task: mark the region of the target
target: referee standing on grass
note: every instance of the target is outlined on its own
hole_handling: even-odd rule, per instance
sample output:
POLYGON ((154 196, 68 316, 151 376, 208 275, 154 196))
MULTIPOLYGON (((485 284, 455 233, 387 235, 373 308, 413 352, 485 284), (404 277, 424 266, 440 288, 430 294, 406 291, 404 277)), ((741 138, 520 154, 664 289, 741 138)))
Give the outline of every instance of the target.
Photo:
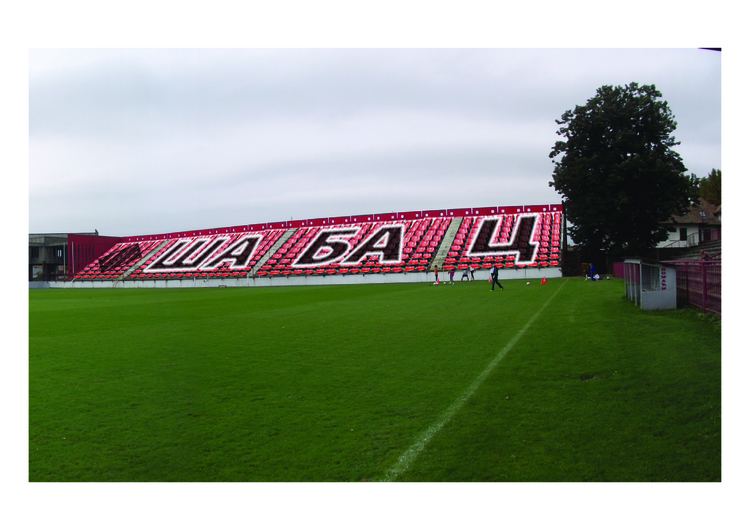
POLYGON ((501 288, 499 289, 504 289, 503 287, 498 280, 498 276, 499 270, 498 268, 494 263, 490 271, 491 281, 491 290, 494 291, 495 284, 496 284, 501 288))

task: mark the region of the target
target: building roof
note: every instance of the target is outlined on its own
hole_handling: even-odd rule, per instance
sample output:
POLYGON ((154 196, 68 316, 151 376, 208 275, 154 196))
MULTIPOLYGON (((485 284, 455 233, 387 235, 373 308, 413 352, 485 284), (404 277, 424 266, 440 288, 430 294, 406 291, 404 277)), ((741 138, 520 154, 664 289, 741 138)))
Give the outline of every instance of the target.
POLYGON ((93 232, 73 233, 29 233, 29 244, 41 245, 50 244, 63 244, 67 242, 69 235, 89 235, 94 236, 98 235, 98 230, 93 232))
POLYGON ((720 225, 721 221, 719 217, 717 217, 717 212, 720 212, 720 206, 713 205, 703 199, 699 199, 699 202, 689 210, 686 214, 672 217, 670 224, 699 224, 720 225))

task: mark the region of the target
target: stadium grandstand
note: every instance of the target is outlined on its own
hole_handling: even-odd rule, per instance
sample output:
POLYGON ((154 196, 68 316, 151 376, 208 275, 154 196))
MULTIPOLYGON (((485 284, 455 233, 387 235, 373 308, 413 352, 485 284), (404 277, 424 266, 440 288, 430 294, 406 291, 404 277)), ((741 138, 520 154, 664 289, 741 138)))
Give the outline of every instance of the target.
POLYGON ((421 281, 436 268, 443 273, 471 268, 481 273, 495 265, 500 266, 503 278, 561 277, 564 216, 561 204, 545 204, 396 212, 298 220, 160 234, 118 237, 68 235, 66 282, 53 282, 52 286, 93 287, 120 287, 286 285, 336 283, 381 283, 421 281))

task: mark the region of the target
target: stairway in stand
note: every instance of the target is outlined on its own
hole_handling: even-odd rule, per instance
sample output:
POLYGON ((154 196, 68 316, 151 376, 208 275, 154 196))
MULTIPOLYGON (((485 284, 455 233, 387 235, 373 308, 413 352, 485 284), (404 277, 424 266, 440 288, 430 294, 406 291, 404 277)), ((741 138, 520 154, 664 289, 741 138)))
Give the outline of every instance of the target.
POLYGON ((440 246, 429 266, 429 270, 433 270, 436 265, 441 271, 442 269, 446 258, 463 220, 463 217, 454 217, 447 230, 440 246))

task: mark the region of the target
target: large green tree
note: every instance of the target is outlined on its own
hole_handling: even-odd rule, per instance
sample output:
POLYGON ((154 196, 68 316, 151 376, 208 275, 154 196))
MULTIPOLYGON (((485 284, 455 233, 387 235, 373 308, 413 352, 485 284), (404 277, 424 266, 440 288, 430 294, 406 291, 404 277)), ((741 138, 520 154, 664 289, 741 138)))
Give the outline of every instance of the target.
POLYGON ((571 236, 589 258, 602 254, 638 253, 651 248, 666 237, 667 229, 663 224, 676 214, 684 214, 697 197, 697 180, 688 175, 679 154, 672 149, 679 144, 672 135, 677 125, 669 106, 655 86, 632 83, 625 86, 601 86, 586 104, 564 112, 556 122, 560 127, 557 134, 563 138, 556 142, 550 154, 554 164, 553 179, 550 183, 563 197, 571 236))
POLYGON ((701 198, 715 205, 721 205, 721 170, 713 169, 706 178, 700 180, 699 189, 701 198))

